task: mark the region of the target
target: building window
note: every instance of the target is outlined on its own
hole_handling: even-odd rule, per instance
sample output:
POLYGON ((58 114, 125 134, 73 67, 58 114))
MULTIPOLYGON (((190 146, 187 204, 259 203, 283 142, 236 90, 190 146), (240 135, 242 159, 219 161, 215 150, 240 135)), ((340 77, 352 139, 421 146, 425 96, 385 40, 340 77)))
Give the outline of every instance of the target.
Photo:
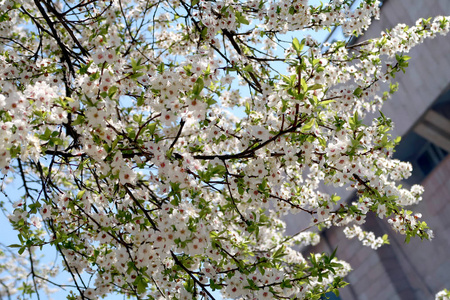
POLYGON ((422 154, 417 157, 416 162, 422 173, 425 178, 445 157, 448 153, 444 150, 437 146, 433 144, 428 142, 424 148, 422 154))
POLYGON ((428 141, 414 132, 410 132, 402 140, 396 148, 395 158, 405 161, 411 162, 413 169, 413 175, 405 181, 407 183, 412 185, 421 183, 432 171, 448 154, 448 152, 436 145, 428 141))
POLYGON ((319 299, 324 300, 340 300, 342 299, 338 296, 336 296, 333 292, 329 292, 324 295, 326 296, 323 296, 319 299))

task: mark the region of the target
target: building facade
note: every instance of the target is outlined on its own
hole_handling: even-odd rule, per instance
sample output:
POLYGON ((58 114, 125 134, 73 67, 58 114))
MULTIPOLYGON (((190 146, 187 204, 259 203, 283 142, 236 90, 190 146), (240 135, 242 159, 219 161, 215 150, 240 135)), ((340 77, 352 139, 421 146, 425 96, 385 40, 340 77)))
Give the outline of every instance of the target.
MULTIPOLYGON (((385 245, 377 250, 362 246, 358 240, 346 240, 341 228, 332 228, 321 233, 322 238, 320 244, 307 250, 330 253, 338 246, 337 257, 350 263, 353 269, 347 279, 350 285, 343 289, 339 298, 343 300, 390 299, 415 300, 434 299, 435 294, 444 288, 450 288, 450 154, 450 87, 450 36, 440 36, 433 39, 429 39, 407 54, 412 57, 406 74, 400 73, 396 79, 399 83, 399 90, 383 108, 383 113, 392 119, 396 125, 393 134, 402 136, 402 141, 398 147, 394 157, 413 163, 414 175, 403 185, 422 184, 425 188, 422 202, 409 208, 423 214, 422 218, 434 231, 435 237, 431 242, 413 238, 409 244, 404 244, 405 237, 393 232, 385 220, 381 220, 373 214, 369 214, 362 229, 373 232, 378 236, 388 233, 391 245, 385 245)), ((450 0, 390 0, 383 3, 380 20, 374 22, 361 40, 379 36, 381 32, 402 22, 412 27, 421 16, 426 18, 442 15, 450 15, 450 0)))

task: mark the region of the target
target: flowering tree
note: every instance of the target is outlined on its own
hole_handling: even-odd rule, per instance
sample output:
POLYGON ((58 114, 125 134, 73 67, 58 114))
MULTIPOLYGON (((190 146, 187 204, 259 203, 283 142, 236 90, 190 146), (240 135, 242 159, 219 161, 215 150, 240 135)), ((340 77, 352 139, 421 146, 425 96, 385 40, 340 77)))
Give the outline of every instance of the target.
MULTIPOLYGON (((349 238, 357 236, 364 244, 376 248, 388 241, 358 227, 370 212, 386 218, 395 230, 409 237, 432 238, 427 225, 404 207, 421 201, 422 187, 402 188, 399 182, 411 174, 411 165, 391 158, 397 139, 389 135, 393 123, 382 114, 374 120, 363 120, 367 113, 376 112, 397 86, 390 81, 408 66, 406 52, 425 39, 449 32, 448 18, 420 19, 412 28, 402 24, 374 39, 356 43, 338 41, 331 44, 318 42, 311 37, 297 38, 304 29, 320 30, 340 25, 347 36, 360 36, 379 12, 378 0, 364 0, 353 10, 350 0, 333 1, 316 7, 305 0, 286 1, 128 0, 98 1, 2 0, 0 11, 0 123, 1 127, 0 168, 5 176, 12 175, 23 182, 23 197, 15 203, 10 219, 22 243, 14 245, 31 263, 23 295, 36 293, 51 281, 48 269, 39 269, 32 252, 38 248, 51 246, 59 252, 64 269, 73 280, 69 299, 96 299, 111 293, 122 293, 141 299, 213 299, 219 290, 227 298, 258 299, 316 299, 345 285, 344 278, 351 266, 335 258, 335 253, 302 255, 298 247, 317 243, 319 238, 313 229, 340 225, 349 238), (356 191, 360 199, 354 203, 341 202, 338 196, 325 194, 318 187, 322 183, 356 191), (286 235, 283 217, 295 214, 311 225, 296 234, 286 235)), ((6 295, 16 293, 17 281, 0 280, 6 295)))

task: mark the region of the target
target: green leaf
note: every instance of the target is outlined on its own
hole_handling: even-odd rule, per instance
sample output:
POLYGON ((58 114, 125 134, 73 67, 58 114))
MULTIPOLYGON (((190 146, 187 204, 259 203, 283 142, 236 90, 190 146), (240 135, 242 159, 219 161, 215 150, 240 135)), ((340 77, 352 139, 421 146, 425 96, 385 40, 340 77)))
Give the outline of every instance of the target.
POLYGON ((247 64, 243 69, 243 71, 249 72, 253 72, 253 66, 251 64, 247 64))
POLYGON ((298 55, 302 50, 305 44, 305 39, 302 39, 302 40, 300 43, 297 38, 294 38, 293 41, 293 45, 294 51, 295 49, 298 55))
POLYGON ((262 182, 258 187, 258 191, 263 192, 264 192, 267 187, 267 179, 265 178, 263 178, 262 182))
POLYGON ((80 66, 79 71, 78 69, 79 74, 83 75, 86 74, 88 69, 93 62, 93 60, 92 60, 87 63, 89 64, 80 64, 80 66))
POLYGON ((283 244, 282 246, 278 248, 274 254, 271 256, 274 258, 280 258, 286 255, 285 251, 285 247, 283 244))
POLYGON ((358 112, 356 111, 353 117, 349 118, 349 124, 351 129, 354 130, 355 130, 362 125, 362 121, 360 120, 358 116, 358 112))
POLYGON ((363 89, 360 87, 359 87, 353 92, 353 96, 354 95, 358 98, 360 98, 363 92, 363 89))
POLYGON ((382 237, 383 241, 383 244, 390 244, 388 237, 387 233, 386 235, 385 233, 382 237))
POLYGON ((51 133, 52 133, 48 127, 47 127, 44 132, 43 134, 39 135, 39 138, 42 140, 46 141, 50 139, 51 133))
POLYGON ((162 62, 158 65, 157 69, 159 73, 163 73, 164 72, 165 66, 163 62, 162 62))
POLYGON ((80 190, 77 194, 76 199, 81 199, 86 191, 87 190, 82 190, 81 192, 80 190))
POLYGON ((247 278, 247 281, 249 285, 244 287, 244 288, 254 290, 259 290, 259 288, 252 279, 247 278))
POLYGON ((241 195, 243 195, 245 191, 240 185, 238 188, 238 193, 241 195))
POLYGON ((300 47, 300 44, 297 38, 294 38, 292 44, 293 44, 293 48, 297 51, 299 51, 300 47))
POLYGON ((137 61, 132 58, 131 57, 131 62, 133 71, 136 72, 141 69, 145 68, 145 66, 141 65, 142 58, 139 58, 137 61))
POLYGON ((136 123, 140 124, 142 120, 142 115, 140 114, 134 114, 132 118, 133 118, 133 119, 136 123))
POLYGON ((304 92, 306 92, 308 89, 308 87, 305 80, 303 79, 305 78, 301 78, 301 86, 304 92))
POLYGON ((144 92, 142 92, 140 97, 137 98, 137 104, 138 106, 142 106, 143 105, 145 100, 144 96, 144 92))
POLYGON ((239 12, 237 12, 235 16, 236 16, 236 20, 237 22, 243 24, 248 25, 251 23, 239 12))
POLYGON ((307 122, 307 123, 302 126, 301 131, 302 132, 304 133, 310 131, 311 129, 314 125, 316 121, 315 117, 314 119, 313 117, 312 119, 307 122))
POLYGON ((85 120, 85 117, 81 115, 77 115, 77 116, 76 120, 72 122, 72 124, 73 126, 81 124, 83 124, 85 120))
POLYGON ((319 105, 323 107, 324 107, 329 104, 334 102, 337 100, 327 100, 319 102, 319 105))
POLYGON ((153 135, 155 133, 156 127, 156 123, 150 123, 147 127, 150 134, 153 135))
MULTIPOLYGON (((315 84, 313 85, 308 87, 307 90, 315 90, 323 88, 323 85, 319 84, 315 84)), ((333 101, 332 99, 331 101, 333 101)))
POLYGON ((141 294, 142 293, 146 292, 148 284, 148 283, 143 276, 138 276, 134 282, 137 288, 137 292, 141 294))
POLYGON ((111 86, 113 87, 109 88, 108 93, 109 98, 112 98, 117 91, 118 91, 118 87, 116 86, 111 86))
POLYGON ((287 280, 283 280, 280 286, 282 288, 292 288, 292 285, 289 280, 285 279, 287 280))
POLYGON ((341 197, 335 194, 331 196, 331 201, 335 203, 341 199, 341 197))
POLYGON ((269 217, 263 213, 261 213, 259 217, 259 222, 261 223, 265 223, 269 221, 269 217))
POLYGON ((211 97, 206 99, 206 103, 208 104, 208 107, 217 103, 217 101, 215 100, 211 97))
POLYGON ((251 111, 250 107, 250 103, 247 101, 245 104, 245 112, 248 116, 249 115, 251 111))
POLYGON ((197 96, 199 96, 204 87, 204 82, 202 78, 200 76, 195 83, 193 89, 193 94, 197 96))
POLYGON ((336 247, 329 258, 329 262, 330 261, 336 256, 336 254, 338 247, 336 247))
POLYGON ((132 79, 135 79, 140 77, 144 75, 146 73, 139 72, 138 73, 134 73, 130 75, 131 80, 132 79))
POLYGON ((90 81, 94 81, 100 78, 101 74, 100 76, 100 72, 96 71, 98 72, 91 74, 89 78, 90 78, 90 81))

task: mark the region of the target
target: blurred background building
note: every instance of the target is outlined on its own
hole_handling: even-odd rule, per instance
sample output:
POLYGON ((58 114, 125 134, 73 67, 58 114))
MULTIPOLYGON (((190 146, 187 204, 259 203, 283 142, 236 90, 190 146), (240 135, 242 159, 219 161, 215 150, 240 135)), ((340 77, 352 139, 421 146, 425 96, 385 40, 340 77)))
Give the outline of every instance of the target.
MULTIPOLYGON (((306 250, 331 253, 338 246, 337 257, 349 262, 353 269, 347 279, 350 285, 343 289, 339 297, 331 296, 331 299, 354 300, 390 299, 415 300, 434 299, 434 295, 444 288, 450 288, 450 154, 450 86, 450 36, 437 36, 414 48, 408 55, 412 57, 406 74, 401 73, 395 78, 399 83, 399 91, 383 106, 383 113, 395 122, 394 136, 403 136, 394 157, 413 163, 413 176, 403 185, 422 184, 425 188, 423 201, 410 209, 424 214, 422 218, 434 231, 435 237, 431 242, 413 238, 409 244, 404 243, 405 236, 394 233, 385 220, 380 219, 372 214, 368 215, 366 223, 362 226, 364 230, 374 232, 378 237, 388 232, 391 245, 384 245, 376 251, 362 245, 357 239, 347 240, 342 232, 342 228, 332 228, 321 233, 321 241, 319 245, 306 250)), ((414 25, 417 19, 433 17, 440 15, 450 15, 450 0, 389 0, 382 3, 380 20, 374 22, 360 41, 376 37, 387 28, 391 28, 401 22, 410 26, 414 25)), ((349 201, 355 196, 349 195, 349 201)))

